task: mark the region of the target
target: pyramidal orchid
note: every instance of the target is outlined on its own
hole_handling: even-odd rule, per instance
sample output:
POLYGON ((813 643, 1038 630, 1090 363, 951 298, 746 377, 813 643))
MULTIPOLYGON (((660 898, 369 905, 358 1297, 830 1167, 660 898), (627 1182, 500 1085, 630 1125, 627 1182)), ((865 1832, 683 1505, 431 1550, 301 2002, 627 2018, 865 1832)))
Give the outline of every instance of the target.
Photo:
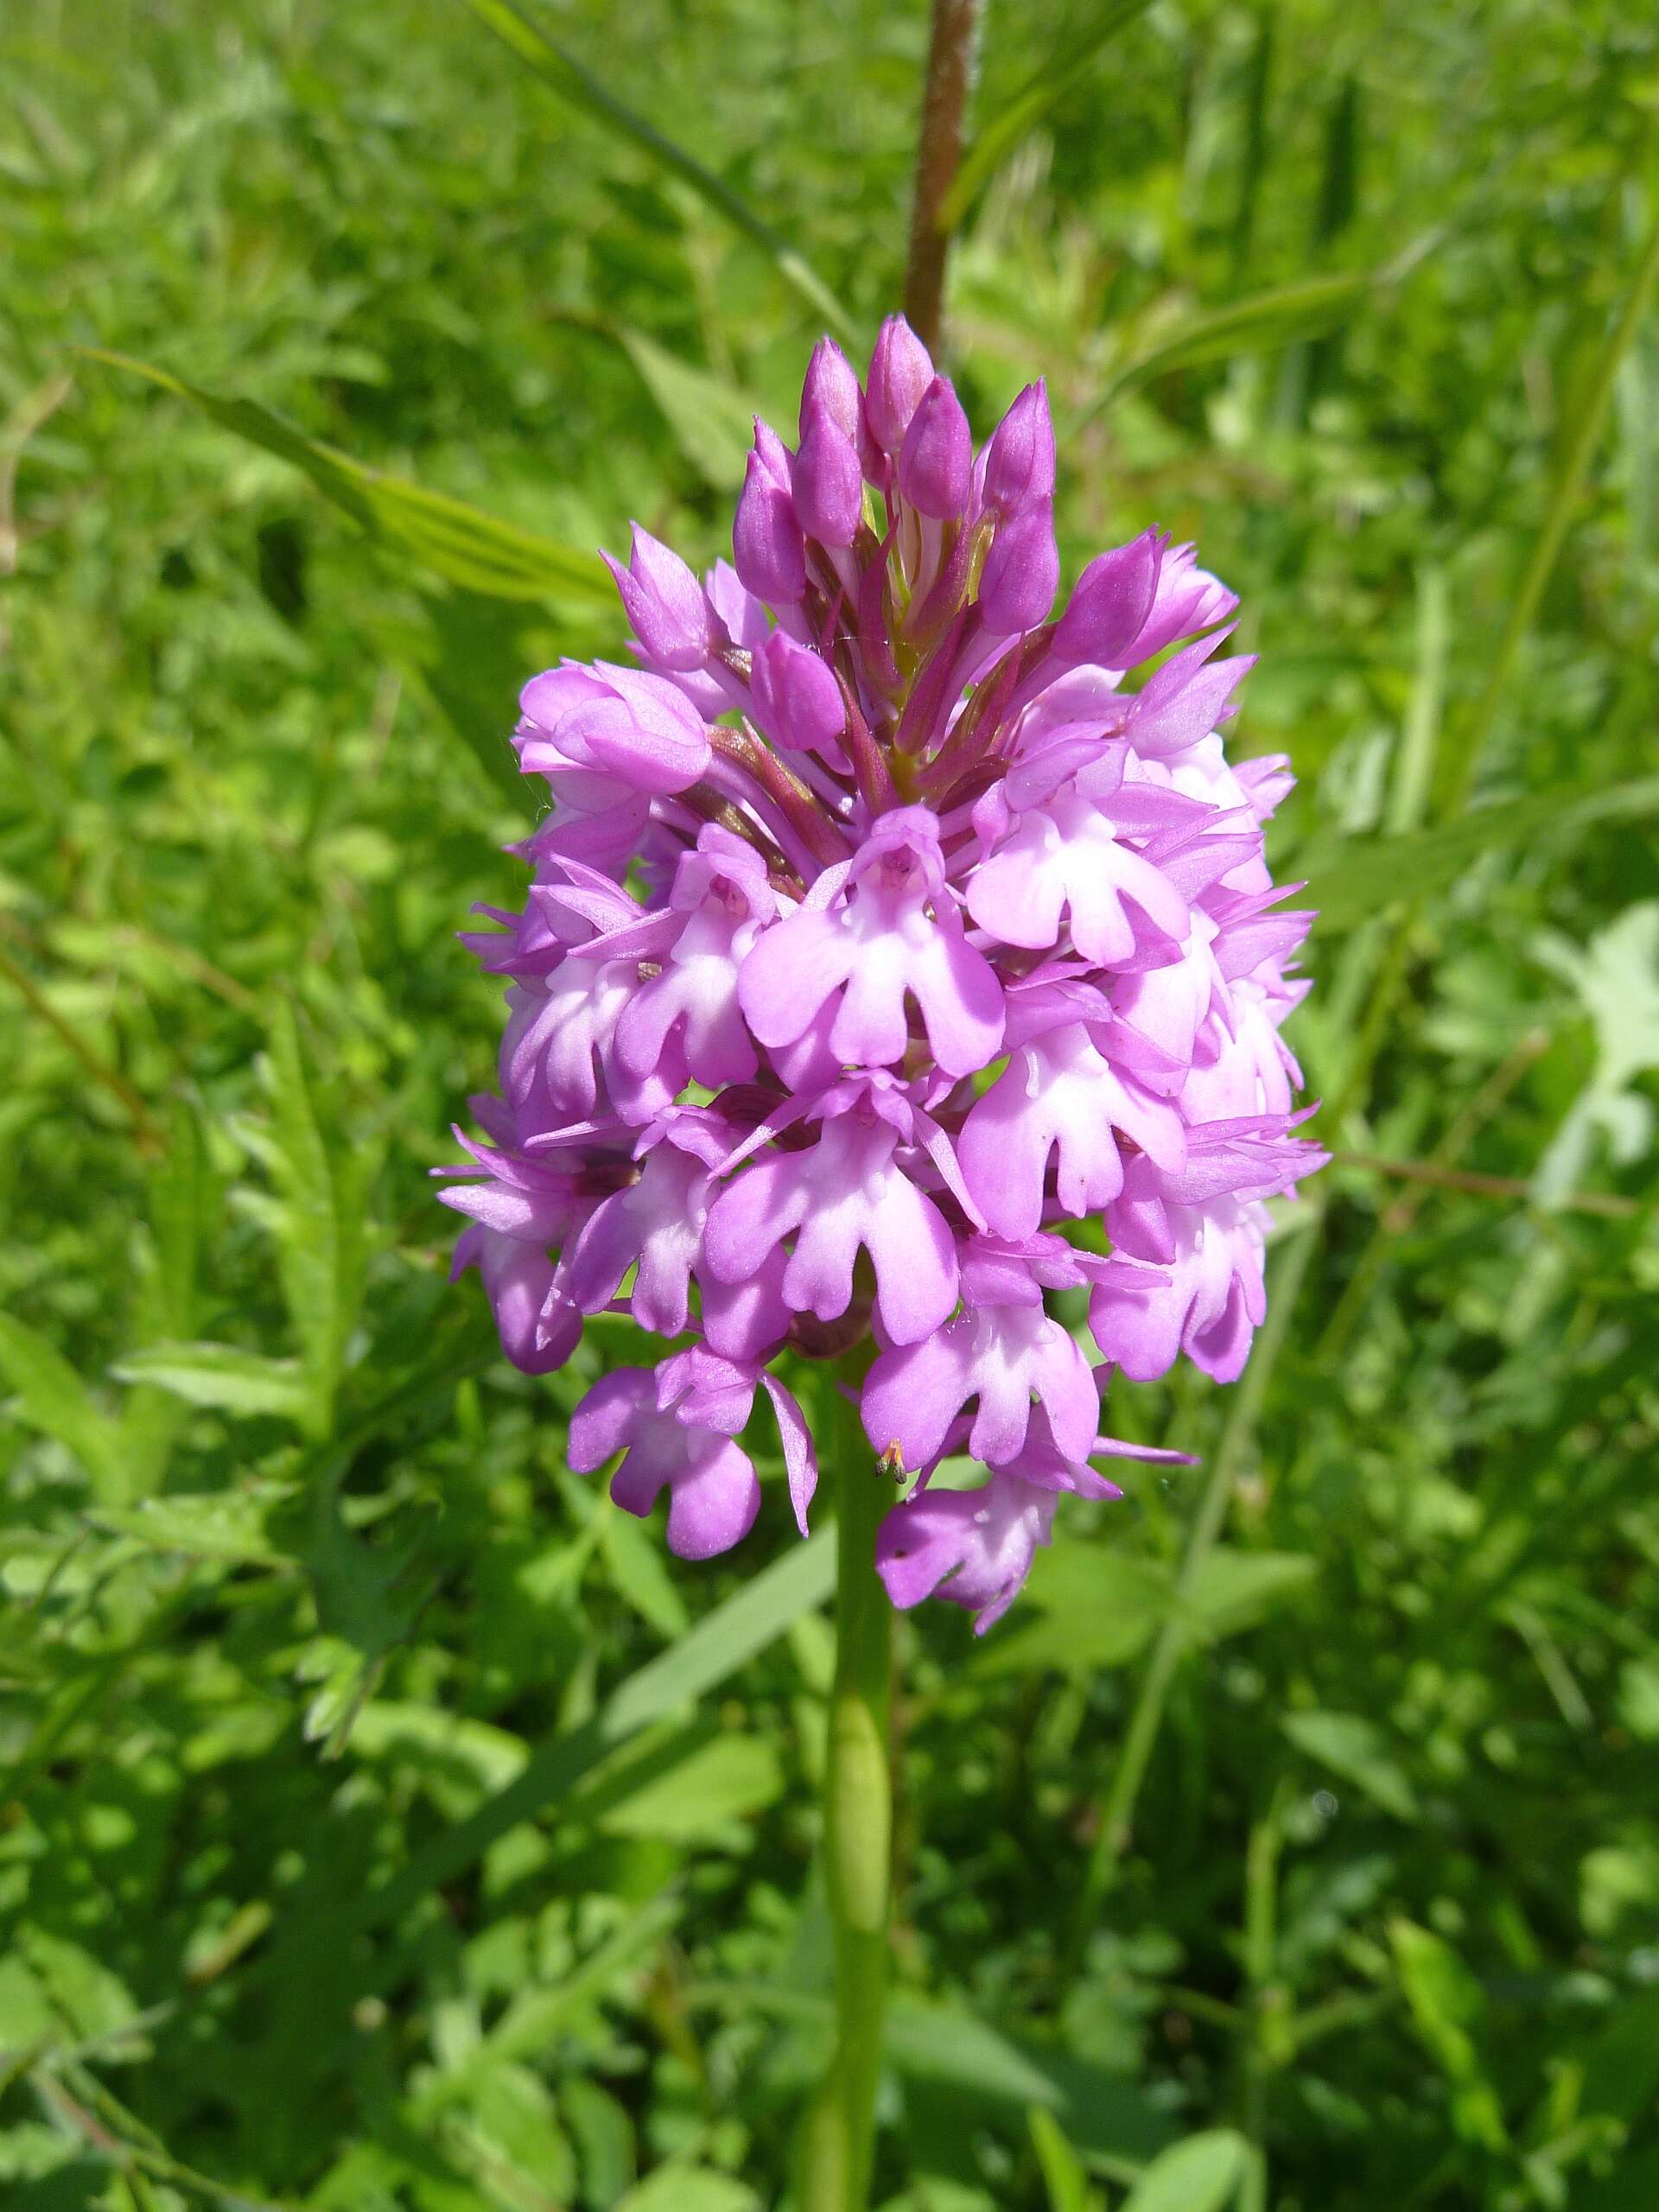
POLYGON ((1295 1128, 1298 1071, 1279 1029, 1304 992, 1292 963, 1312 916, 1283 910, 1263 859, 1262 823, 1290 785, 1282 759, 1228 762, 1222 735, 1251 660, 1225 652, 1235 597, 1155 529, 1090 561, 1058 613, 1054 437, 1043 385, 1027 388, 977 452, 960 399, 901 317, 883 327, 865 383, 828 338, 811 357, 794 448, 758 423, 726 562, 703 577, 637 527, 626 564, 610 561, 632 636, 633 664, 561 665, 525 685, 515 742, 522 770, 550 804, 519 850, 531 874, 524 906, 471 941, 508 988, 499 1084, 442 1196, 467 1219, 455 1265, 479 1267, 509 1357, 531 1374, 562 1365, 592 1315, 620 1310, 665 1341, 658 1363, 606 1374, 572 1417, 570 1465, 591 1471, 622 1453, 613 1498, 643 1516, 666 1493, 668 1542, 688 1559, 718 1554, 748 1534, 760 1500, 746 1426, 774 1423, 803 1534, 817 1480, 812 1435, 776 1359, 836 1361, 875 1461, 916 1481, 876 1535, 876 1565, 893 1604, 951 1599, 987 1626, 1012 1603, 1065 1496, 1116 1496, 1095 1461, 1159 1458, 1101 1433, 1109 1374, 1155 1377, 1184 1355, 1218 1382, 1237 1377, 1263 1313, 1264 1208, 1325 1159, 1295 1128), (934 1484, 942 1461, 966 1452, 988 1471, 977 1490, 934 1484), (1086 1313, 1096 1357, 1055 1306, 1086 1313))

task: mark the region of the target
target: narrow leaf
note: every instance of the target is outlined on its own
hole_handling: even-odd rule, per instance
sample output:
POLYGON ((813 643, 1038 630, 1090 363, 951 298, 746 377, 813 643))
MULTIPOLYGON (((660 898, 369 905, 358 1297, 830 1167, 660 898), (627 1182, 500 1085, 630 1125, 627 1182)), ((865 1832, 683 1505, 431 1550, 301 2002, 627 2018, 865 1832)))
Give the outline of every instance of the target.
POLYGON ((245 1415, 275 1415, 302 1421, 311 1399, 307 1381, 297 1363, 218 1343, 199 1342, 152 1345, 127 1355, 111 1370, 120 1380, 161 1388, 194 1404, 245 1415))
POLYGON ((974 1672, 998 1675, 1039 1666, 1080 1672, 1122 1664, 1140 1651, 1170 1610, 1172 1581, 1162 1564, 1132 1556, 1113 1544, 1077 1541, 1039 1554, 1027 1586, 1027 1601, 1039 1617, 1024 1616, 975 1650, 974 1672))
POLYGON ((29 1426, 57 1440, 81 1462, 99 1496, 111 1503, 123 1501, 128 1493, 128 1456, 118 1424, 98 1407, 85 1381, 48 1339, 14 1318, 0 1313, 0 1380, 15 1395, 15 1411, 29 1426))
POLYGON ((1086 29, 1071 28, 1046 61, 984 127, 966 153, 941 211, 941 226, 948 232, 957 230, 983 184, 1017 146, 1077 85, 1084 66, 1112 35, 1145 12, 1150 0, 1109 0, 1086 29))
POLYGON ((346 1343, 358 1317, 365 1263, 361 1155, 326 1140, 292 1005, 280 1001, 270 1022, 269 1050, 263 1070, 271 1116, 270 1141, 260 1147, 280 1203, 265 1214, 276 1242, 283 1287, 312 1389, 312 1424, 320 1434, 329 1426, 346 1343))
POLYGON ((1183 1605, 1192 1631, 1204 1637, 1217 1637, 1236 1633, 1260 1622, 1288 1594, 1305 1588, 1315 1577, 1317 1562, 1308 1554, 1274 1552, 1249 1552, 1224 1546, 1217 1548, 1200 1565, 1183 1605))
POLYGON ((234 1491, 147 1499, 131 1509, 98 1508, 89 1516, 98 1528, 128 1536, 153 1548, 202 1558, 297 1571, 298 1561, 273 1544, 265 1525, 271 1509, 289 1496, 289 1488, 268 1485, 255 1492, 234 1491))
POLYGON ((350 1910, 348 1933, 368 1929, 391 1922, 432 1890, 454 1880, 505 1834, 566 1796, 607 1757, 649 1726, 715 1687, 830 1594, 835 1580, 835 1537, 827 1526, 755 1575, 675 1644, 620 1685, 590 1722, 542 1744, 517 1779, 416 1853, 389 1882, 358 1898, 350 1910))
POLYGON ((1119 367, 1071 426, 1074 430, 1099 415, 1126 391, 1158 374, 1249 353, 1273 350, 1332 329, 1347 317, 1356 303, 1394 271, 1374 270, 1308 278, 1211 309, 1198 311, 1172 321, 1145 349, 1119 367))
POLYGON ((307 436, 257 402, 221 397, 150 364, 103 349, 85 348, 88 356, 123 368, 191 403, 219 427, 299 467, 324 498, 351 518, 365 533, 456 585, 494 598, 613 604, 613 592, 601 563, 594 556, 487 515, 461 500, 383 474, 307 436))
POLYGON ((1090 2212, 1092 2200, 1084 2170, 1052 2113, 1035 2104, 1027 2112, 1027 2124, 1045 2184, 1050 2212, 1090 2212))
POLYGON ((1287 1713, 1281 1724, 1284 1732, 1299 1750, 1357 1786, 1384 1810, 1400 1820, 1414 1822, 1419 1816, 1418 1804, 1410 1782, 1393 1755, 1383 1729, 1363 1716, 1319 1710, 1287 1713))
POLYGON ((1455 1952, 1440 1937, 1401 1916, 1389 1923, 1389 1939, 1418 2037, 1446 2075, 1452 2088, 1452 2113, 1456 2131, 1466 2140, 1491 2151, 1503 2151, 1509 2144, 1500 2101, 1484 2073, 1473 2033, 1484 2019, 1486 2005, 1483 1992, 1455 1952))
POLYGON ((891 2005, 884 2038, 894 2065, 912 2078, 939 2082, 1023 2106, 1055 2109, 1064 2101, 1052 2081, 1026 2055, 982 2018, 955 2008, 899 1996, 891 2005))
POLYGON ((462 0, 462 3, 503 41, 559 99, 632 145, 686 184, 696 194, 764 252, 797 295, 843 335, 854 335, 852 321, 836 296, 800 254, 720 177, 625 105, 513 0, 462 0))
POLYGON ((1649 777, 1579 796, 1541 793, 1467 811, 1436 826, 1402 836, 1359 840, 1325 836, 1309 841, 1296 855, 1297 871, 1319 885, 1319 928, 1330 931, 1357 925, 1406 897, 1421 898, 1447 889, 1485 853, 1514 846, 1541 834, 1576 830, 1600 820, 1659 813, 1659 777, 1649 777))

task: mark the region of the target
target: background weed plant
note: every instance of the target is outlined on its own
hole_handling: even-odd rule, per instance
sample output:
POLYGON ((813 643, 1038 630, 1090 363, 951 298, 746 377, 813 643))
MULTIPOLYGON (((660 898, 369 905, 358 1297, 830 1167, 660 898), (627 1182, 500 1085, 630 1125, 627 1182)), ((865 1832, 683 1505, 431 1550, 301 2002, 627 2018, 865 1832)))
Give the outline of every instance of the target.
MULTIPOLYGON (((793 2116, 824 2060, 829 1930, 810 1885, 834 1537, 797 1542, 778 1465, 746 1551, 689 1573, 563 1462, 563 1419, 600 1367, 644 1356, 628 1324, 543 1383, 505 1366, 480 1299, 445 1291, 448 1234, 427 1184, 451 1107, 493 1053, 498 1004, 452 932, 469 900, 511 901, 522 798, 505 737, 523 674, 622 635, 593 546, 635 516, 691 556, 717 553, 755 403, 785 414, 814 335, 866 341, 902 282, 924 11, 715 3, 542 9, 14 0, 0 37, 0 2186, 18 2212, 281 2204, 359 2212, 753 2212, 785 2189, 793 2116)), ((927 1607, 899 1631, 897 1929, 877 2180, 889 2207, 1623 2212, 1659 2196, 1659 1560, 1654 1127, 1658 1061, 1659 42, 1637 12, 1589 4, 1101 5, 993 12, 957 188, 946 356, 982 430, 1039 372, 1062 425, 1061 545, 1069 563, 1160 522, 1243 593, 1255 671, 1236 742, 1293 754, 1304 785, 1274 828, 1275 874, 1317 885, 1316 990, 1293 1029, 1338 1160, 1277 1248, 1274 1315, 1240 1385, 1114 1386, 1113 1427, 1204 1460, 1074 1520, 998 1631, 927 1607)))

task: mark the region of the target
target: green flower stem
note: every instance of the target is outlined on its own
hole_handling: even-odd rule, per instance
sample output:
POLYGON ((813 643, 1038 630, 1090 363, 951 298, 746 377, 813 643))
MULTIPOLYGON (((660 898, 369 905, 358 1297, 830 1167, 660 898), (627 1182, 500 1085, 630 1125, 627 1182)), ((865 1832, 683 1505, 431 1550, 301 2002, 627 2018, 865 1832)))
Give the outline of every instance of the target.
POLYGON ((1259 1332, 1253 1356, 1234 1392, 1228 1416, 1191 1529, 1170 1609, 1156 1642, 1099 1815, 1097 1832, 1085 1872, 1061 1980, 1070 1983, 1130 1840, 1139 1795, 1160 1728, 1170 1687, 1190 1643, 1188 1604, 1203 1568, 1222 1531, 1239 1473, 1252 1445, 1257 1418, 1313 1248, 1320 1216, 1311 1202, 1281 1236, 1269 1292, 1268 1320, 1259 1332))
POLYGON ((824 1872, 835 1945, 836 2035, 831 2064, 806 2125, 802 2212, 865 2212, 868 2196, 887 1967, 892 1831, 889 1734, 892 1611, 873 1563, 875 1531, 892 1499, 853 1415, 836 1424, 839 1482, 836 1656, 830 1707, 824 1787, 824 1872))

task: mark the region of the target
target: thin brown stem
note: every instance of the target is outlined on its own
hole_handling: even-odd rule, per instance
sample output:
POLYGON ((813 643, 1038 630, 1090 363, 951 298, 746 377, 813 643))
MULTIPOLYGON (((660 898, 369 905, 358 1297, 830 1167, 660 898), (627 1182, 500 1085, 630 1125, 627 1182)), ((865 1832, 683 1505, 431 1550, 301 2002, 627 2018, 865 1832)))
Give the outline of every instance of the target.
POLYGON ((152 1158, 166 1150, 166 1140, 141 1096, 119 1071, 98 1057, 50 1003, 27 972, 0 946, 0 970, 38 1018, 52 1030, 93 1081, 113 1094, 132 1120, 134 1141, 141 1152, 152 1158))
POLYGON ((941 332, 946 265, 950 234, 944 219, 945 206, 962 158, 963 116, 976 65, 982 0, 933 0, 930 42, 918 151, 904 308, 909 322, 931 351, 938 351, 941 332))
MULTIPOLYGON (((1524 1179, 1452 1168, 1430 1160, 1404 1160, 1338 1150, 1332 1154, 1332 1164, 1475 1195, 1531 1203, 1534 1194, 1524 1179)), ((1551 1203, 1560 1209, 1622 1219, 1634 1217, 1640 1210, 1639 1201, 1617 1193, 1586 1192, 1569 1194, 1551 1203)))

